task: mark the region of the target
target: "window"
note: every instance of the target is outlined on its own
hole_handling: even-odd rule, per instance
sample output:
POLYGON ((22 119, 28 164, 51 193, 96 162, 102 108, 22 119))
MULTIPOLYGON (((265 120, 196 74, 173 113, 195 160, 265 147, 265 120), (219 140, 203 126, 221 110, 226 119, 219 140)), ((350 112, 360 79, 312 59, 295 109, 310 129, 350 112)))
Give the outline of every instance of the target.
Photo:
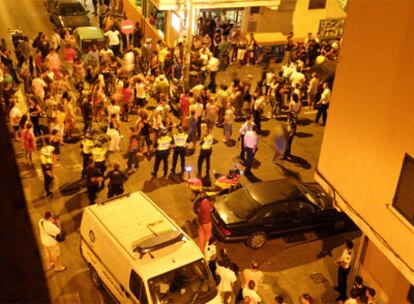
POLYGON ((396 210, 406 219, 412 224, 414 224, 414 158, 407 154, 406 154, 404 159, 403 164, 398 183, 395 195, 393 200, 392 207, 396 210))
POLYGON ((309 8, 309 10, 314 9, 324 9, 326 6, 326 0, 309 0, 308 10, 309 8))
POLYGON ((265 222, 273 222, 278 223, 283 222, 289 217, 289 213, 288 206, 286 202, 281 202, 270 205, 270 206, 266 211, 264 218, 265 222))
POLYGON ((140 303, 141 304, 147 304, 148 302, 146 293, 145 286, 141 278, 133 271, 131 271, 129 286, 130 291, 131 291, 140 303))
POLYGON ((291 213, 295 216, 300 216, 305 217, 313 215, 315 212, 314 206, 304 201, 292 201, 290 205, 291 207, 291 213))

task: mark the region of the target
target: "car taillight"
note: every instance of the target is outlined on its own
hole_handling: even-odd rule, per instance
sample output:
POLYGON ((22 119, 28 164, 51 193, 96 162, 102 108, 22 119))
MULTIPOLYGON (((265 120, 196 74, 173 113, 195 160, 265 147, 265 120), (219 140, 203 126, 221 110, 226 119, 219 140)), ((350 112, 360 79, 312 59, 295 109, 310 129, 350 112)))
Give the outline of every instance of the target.
POLYGON ((220 231, 226 236, 230 236, 231 235, 231 231, 227 229, 223 228, 225 227, 220 227, 220 231))

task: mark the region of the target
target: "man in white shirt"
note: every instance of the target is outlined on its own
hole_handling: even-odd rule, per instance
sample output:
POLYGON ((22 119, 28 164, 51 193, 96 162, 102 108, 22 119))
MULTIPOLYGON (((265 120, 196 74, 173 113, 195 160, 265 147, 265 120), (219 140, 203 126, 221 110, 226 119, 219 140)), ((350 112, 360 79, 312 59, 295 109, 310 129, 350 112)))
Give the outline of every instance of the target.
POLYGON ((13 128, 14 132, 14 136, 16 141, 20 141, 20 124, 22 117, 22 113, 20 110, 16 105, 14 101, 11 101, 10 104, 11 108, 12 107, 9 113, 9 119, 10 123, 13 128))
POLYGON ((339 297, 335 300, 339 301, 340 300, 345 301, 347 298, 346 291, 347 293, 347 279, 350 269, 351 259, 352 261, 353 246, 354 246, 352 241, 348 241, 345 243, 346 247, 343 251, 342 254, 335 262, 338 268, 338 285, 335 289, 340 293, 339 297))
POLYGON ((292 87, 295 88, 296 88, 296 84, 299 84, 299 88, 301 88, 304 84, 306 80, 306 79, 305 75, 300 71, 302 70, 298 70, 293 72, 290 77, 292 87))
POLYGON ((120 44, 119 33, 118 31, 114 29, 111 29, 107 31, 103 34, 108 38, 109 45, 113 52, 115 56, 119 56, 120 52, 120 44))
POLYGON ((52 213, 48 211, 45 213, 44 218, 39 221, 40 239, 41 243, 45 250, 45 255, 47 270, 49 270, 54 266, 55 273, 66 270, 66 266, 60 265, 59 256, 60 258, 60 246, 56 239, 57 235, 61 233, 60 222, 58 218, 52 216, 52 213))
POLYGON ((219 59, 213 56, 212 55, 209 59, 207 66, 207 68, 210 73, 210 77, 209 89, 210 89, 212 93, 216 93, 216 76, 219 66, 219 59))
POLYGON ((327 111, 329 107, 331 92, 328 86, 328 83, 325 82, 323 85, 323 92, 322 92, 320 100, 315 104, 319 106, 318 111, 314 122, 319 123, 320 116, 322 116, 322 126, 325 126, 327 118, 327 111))
POLYGON ((256 126, 252 126, 252 130, 246 132, 244 136, 244 145, 246 152, 247 156, 245 164, 245 175, 248 176, 252 174, 251 171, 252 163, 253 165, 254 156, 257 150, 258 140, 258 136, 256 132, 256 126))
POLYGON ((197 137, 200 138, 201 136, 201 127, 202 117, 204 109, 203 104, 201 103, 199 98, 196 98, 196 102, 192 105, 190 107, 190 114, 192 110, 196 114, 194 115, 197 120, 197 137))
POLYGON ((230 269, 230 266, 228 260, 224 260, 219 262, 219 265, 216 270, 216 275, 220 277, 220 282, 217 287, 218 291, 219 291, 224 303, 231 303, 231 295, 230 298, 225 294, 233 294, 233 291, 234 285, 237 280, 236 274, 230 269), (226 300, 223 299, 226 298, 226 300))

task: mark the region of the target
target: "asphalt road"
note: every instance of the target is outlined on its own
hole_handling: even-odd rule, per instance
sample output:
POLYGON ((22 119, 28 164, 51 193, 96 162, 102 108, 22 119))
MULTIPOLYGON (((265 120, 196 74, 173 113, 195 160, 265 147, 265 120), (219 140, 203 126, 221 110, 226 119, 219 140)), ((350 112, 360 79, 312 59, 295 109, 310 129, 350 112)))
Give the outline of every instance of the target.
MULTIPOLYGON (((66 144, 62 149, 61 165, 55 169, 55 194, 51 200, 44 197, 38 152, 34 154, 35 168, 28 167, 24 163, 21 147, 17 143, 15 147, 30 215, 36 230, 37 222, 47 209, 61 215, 67 237, 62 247, 62 262, 69 268, 63 273, 48 272, 47 276, 53 303, 111 303, 111 300, 105 292, 98 291, 91 283, 88 270, 79 253, 79 229, 83 207, 87 206, 86 194, 82 192, 64 197, 58 193, 58 186, 75 181, 80 177, 81 166, 79 144, 66 144)), ((292 145, 293 161, 281 161, 278 166, 271 163, 273 152, 271 138, 265 136, 260 137, 259 149, 253 171, 257 181, 287 177, 303 181, 312 181, 319 154, 324 128, 313 123, 314 114, 307 114, 305 110, 301 117, 297 136, 292 145)), ((258 261, 263 271, 270 272, 282 271, 317 261, 317 253, 323 248, 333 249, 343 242, 344 235, 335 236, 319 240, 319 236, 314 233, 308 233, 294 240, 278 239, 269 241, 264 247, 258 250, 249 249, 243 244, 222 244, 218 246, 227 248, 230 255, 242 268, 246 267, 251 259, 258 261)), ((137 172, 131 175, 126 185, 126 191, 144 191, 181 226, 193 237, 195 229, 193 222, 195 216, 192 210, 191 192, 185 185, 184 181, 173 177, 165 179, 150 179, 154 160, 141 158, 140 167, 137 172)), ((32 38, 40 30, 50 35, 52 27, 41 0, 1 0, 0 5, 0 19, 2 23, 0 30, 0 37, 8 37, 7 28, 20 28, 32 38)), ((228 146, 222 143, 222 129, 214 129, 214 136, 218 140, 213 149, 212 167, 216 172, 225 173, 238 161, 239 144, 235 142, 235 146, 228 146)), ((218 82, 229 81, 234 74, 238 74, 242 79, 248 74, 252 74, 256 80, 262 71, 254 66, 241 69, 232 66, 226 73, 218 76, 218 82)), ((122 152, 110 155, 110 162, 117 160, 124 166, 126 162, 122 152)), ((263 129, 269 131, 279 122, 271 120, 263 122, 263 129)), ((122 126, 124 136, 121 146, 123 152, 126 148, 127 126, 122 126)), ((197 157, 197 153, 186 160, 188 164, 195 168, 197 157)), ((242 176, 241 180, 244 185, 253 181, 242 176)), ((106 189, 99 194, 100 201, 106 197, 106 189)), ((277 289, 268 291, 267 301, 277 289)), ((237 134, 238 127, 233 127, 237 134)), ((269 286, 273 286, 271 281, 269 286)))

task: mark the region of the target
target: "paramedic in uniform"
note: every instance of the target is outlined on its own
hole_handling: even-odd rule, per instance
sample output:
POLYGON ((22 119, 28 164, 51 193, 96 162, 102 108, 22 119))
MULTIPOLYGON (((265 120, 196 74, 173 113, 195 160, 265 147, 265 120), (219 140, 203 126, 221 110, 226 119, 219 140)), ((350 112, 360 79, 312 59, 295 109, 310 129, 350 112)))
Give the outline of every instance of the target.
POLYGON ((347 288, 347 279, 350 269, 350 265, 352 258, 353 246, 353 242, 349 240, 345 243, 346 247, 343 251, 342 254, 335 262, 338 268, 338 285, 335 289, 340 293, 339 297, 335 300, 339 301, 340 300, 345 301, 347 298, 346 294, 347 288))
POLYGON ((170 147, 172 139, 167 133, 167 131, 164 127, 161 132, 162 136, 157 140, 157 149, 155 157, 154 169, 152 173, 152 177, 157 177, 158 170, 160 165, 161 161, 163 161, 164 167, 164 177, 167 176, 168 170, 168 160, 170 147))
POLYGON ((198 160, 198 174, 200 177, 202 170, 202 166, 205 159, 206 162, 206 176, 209 176, 210 166, 210 159, 212 152, 212 147, 214 140, 213 136, 210 133, 210 131, 207 127, 204 132, 204 134, 202 138, 201 137, 200 148, 201 148, 198 160))
POLYGON ((101 145, 103 144, 98 142, 97 144, 96 142, 94 148, 92 148, 91 153, 93 162, 95 163, 95 167, 100 170, 102 176, 104 174, 106 170, 106 163, 105 165, 107 154, 107 149, 101 145))
POLYGON ((178 159, 178 157, 180 157, 181 165, 181 174, 184 174, 185 170, 185 156, 187 144, 188 136, 183 130, 183 129, 180 125, 178 128, 178 133, 174 134, 173 136, 174 142, 174 146, 173 159, 171 171, 172 174, 175 174, 175 170, 178 159))
POLYGON ((82 178, 84 178, 86 177, 86 173, 90 157, 91 157, 91 152, 94 146, 93 139, 92 141, 92 136, 89 134, 87 134, 85 138, 81 141, 82 157, 83 161, 82 172, 82 178))

